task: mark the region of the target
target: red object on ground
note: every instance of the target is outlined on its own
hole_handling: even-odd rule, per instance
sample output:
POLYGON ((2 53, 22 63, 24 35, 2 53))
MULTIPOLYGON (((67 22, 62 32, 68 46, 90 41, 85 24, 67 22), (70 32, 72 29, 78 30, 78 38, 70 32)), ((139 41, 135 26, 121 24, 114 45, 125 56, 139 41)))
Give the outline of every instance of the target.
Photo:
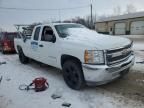
POLYGON ((47 80, 45 78, 41 77, 39 78, 34 79, 32 83, 31 82, 30 87, 32 85, 36 86, 34 88, 36 92, 43 91, 47 89, 49 85, 48 84, 47 80))

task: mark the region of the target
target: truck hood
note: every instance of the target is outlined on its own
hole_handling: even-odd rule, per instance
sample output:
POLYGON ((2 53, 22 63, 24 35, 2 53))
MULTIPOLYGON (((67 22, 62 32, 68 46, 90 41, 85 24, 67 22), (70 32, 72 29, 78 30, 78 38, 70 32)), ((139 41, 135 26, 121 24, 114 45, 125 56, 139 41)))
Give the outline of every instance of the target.
POLYGON ((127 45, 131 43, 131 41, 129 39, 120 37, 118 36, 111 36, 107 35, 99 34, 97 32, 84 28, 70 28, 72 29, 68 29, 67 32, 68 35, 66 39, 67 40, 71 41, 73 43, 81 44, 90 46, 90 47, 101 50, 112 49, 119 48, 127 45))

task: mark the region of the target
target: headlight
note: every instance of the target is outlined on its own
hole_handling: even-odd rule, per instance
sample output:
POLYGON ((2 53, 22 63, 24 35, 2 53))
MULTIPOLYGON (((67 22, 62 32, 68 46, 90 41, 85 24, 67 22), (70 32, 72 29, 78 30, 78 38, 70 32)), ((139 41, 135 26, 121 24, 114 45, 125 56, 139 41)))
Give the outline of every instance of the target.
POLYGON ((85 50, 84 59, 86 64, 99 64, 97 65, 104 64, 105 63, 104 56, 104 51, 100 50, 85 50))

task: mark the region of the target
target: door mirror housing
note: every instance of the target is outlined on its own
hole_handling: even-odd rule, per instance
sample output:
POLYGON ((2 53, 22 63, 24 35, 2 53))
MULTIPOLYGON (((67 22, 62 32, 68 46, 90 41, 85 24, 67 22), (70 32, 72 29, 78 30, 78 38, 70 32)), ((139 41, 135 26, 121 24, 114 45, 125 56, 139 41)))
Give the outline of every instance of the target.
POLYGON ((51 40, 52 43, 55 43, 56 42, 56 38, 54 34, 51 40))

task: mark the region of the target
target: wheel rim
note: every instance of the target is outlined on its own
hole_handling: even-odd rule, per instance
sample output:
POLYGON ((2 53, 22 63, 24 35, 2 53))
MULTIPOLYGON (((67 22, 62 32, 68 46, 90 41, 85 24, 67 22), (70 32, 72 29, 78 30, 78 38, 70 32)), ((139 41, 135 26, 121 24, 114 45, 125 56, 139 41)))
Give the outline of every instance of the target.
POLYGON ((74 86, 78 85, 77 81, 78 83, 79 81, 79 76, 77 70, 74 68, 76 67, 70 66, 66 68, 65 71, 66 75, 65 73, 65 77, 67 80, 69 85, 74 86))

